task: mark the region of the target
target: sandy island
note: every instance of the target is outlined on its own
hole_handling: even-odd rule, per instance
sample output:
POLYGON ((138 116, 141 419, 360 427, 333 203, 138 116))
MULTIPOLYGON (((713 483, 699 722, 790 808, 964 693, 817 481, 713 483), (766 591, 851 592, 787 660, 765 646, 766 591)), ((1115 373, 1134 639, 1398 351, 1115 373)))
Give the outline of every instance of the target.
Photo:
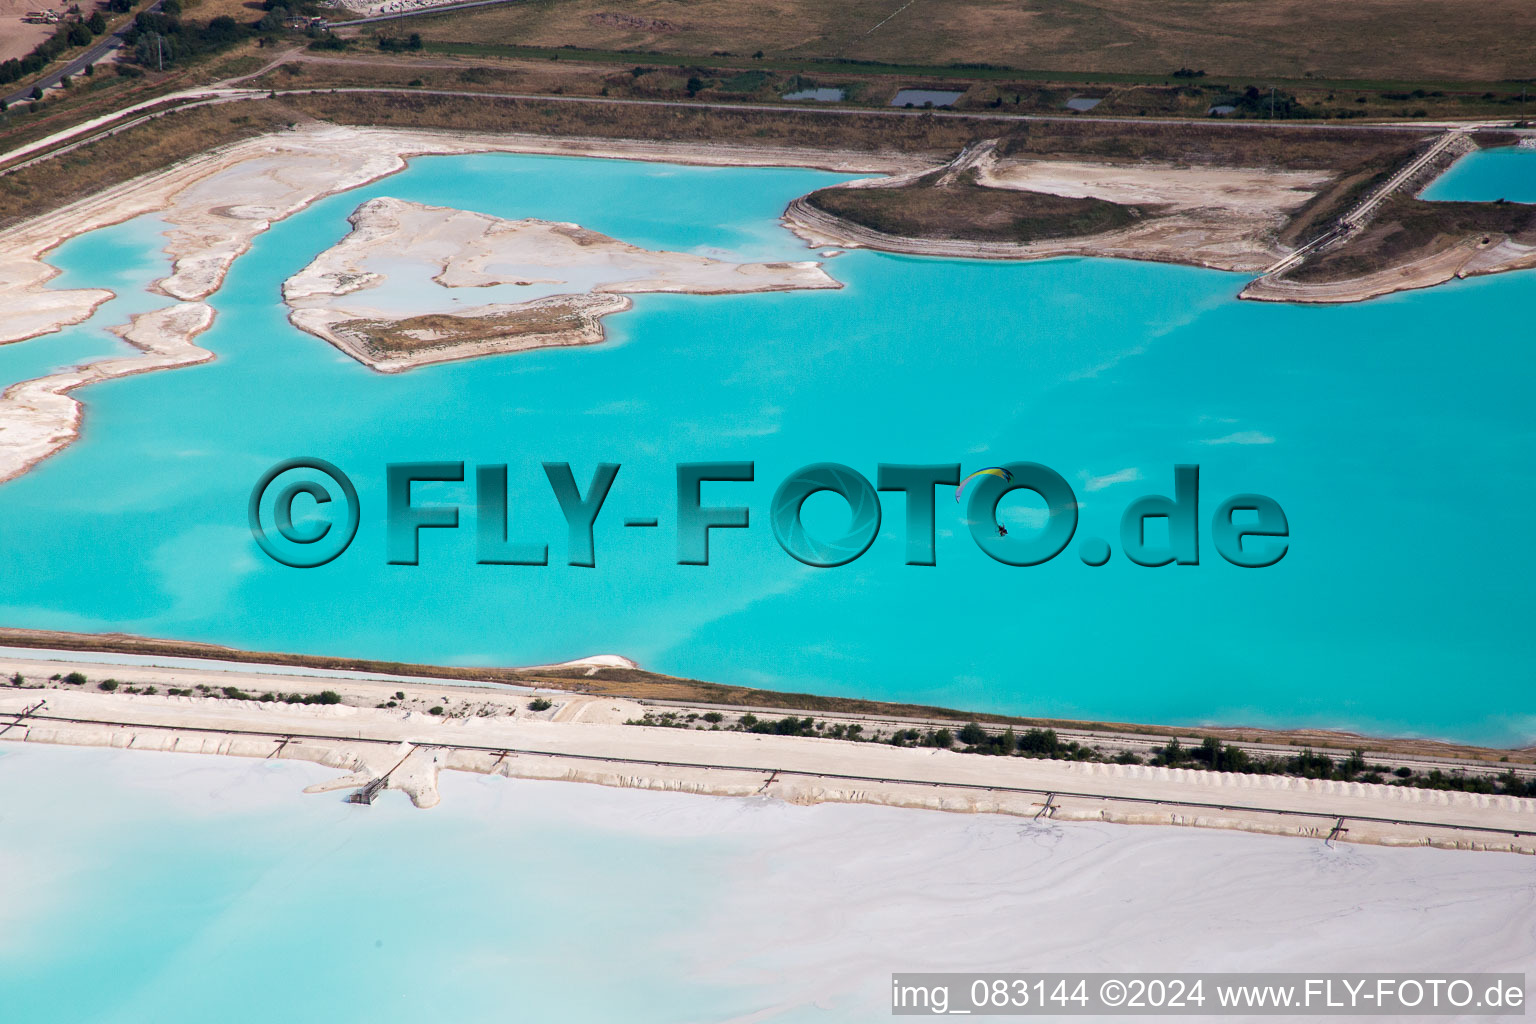
POLYGON ((813 262, 739 264, 683 253, 646 250, 573 224, 530 219, 516 220, 380 197, 362 204, 350 217, 353 232, 283 284, 292 324, 329 342, 377 371, 395 372, 430 363, 544 347, 590 344, 603 340, 602 317, 630 308, 627 293, 668 292, 708 295, 842 287, 813 262), (479 303, 474 292, 495 289, 515 301, 479 303))

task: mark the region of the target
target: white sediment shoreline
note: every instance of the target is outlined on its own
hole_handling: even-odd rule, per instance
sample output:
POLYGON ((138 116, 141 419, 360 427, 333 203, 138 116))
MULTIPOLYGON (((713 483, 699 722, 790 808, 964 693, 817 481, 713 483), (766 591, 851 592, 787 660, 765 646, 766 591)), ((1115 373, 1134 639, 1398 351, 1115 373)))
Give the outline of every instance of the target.
POLYGON ((1260 277, 1249 283, 1240 294, 1241 298, 1277 302, 1331 304, 1362 301, 1397 292, 1431 287, 1458 279, 1536 267, 1536 245, 1526 244, 1501 233, 1494 233, 1481 239, 1472 238, 1425 257, 1367 274, 1335 281, 1296 281, 1286 278, 1260 277))
MULTIPOLYGON (((785 224, 812 247, 830 245, 945 257, 1027 260, 1080 256, 1171 262, 1227 271, 1258 273, 1286 252, 1276 237, 1288 216, 1331 180, 1332 172, 1303 172, 1241 167, 1215 167, 1000 157, 992 142, 973 145, 950 164, 945 177, 974 171, 977 185, 1112 202, 1148 211, 1148 215, 1130 226, 1096 234, 1023 243, 898 237, 856 224, 826 212, 802 198, 789 204, 785 224)), ((910 184, 926 170, 848 183, 841 188, 887 188, 910 184)))
MULTIPOLYGON (((201 681, 251 692, 339 692, 344 704, 310 705, 212 697, 109 693, 67 686, 0 690, 0 713, 10 725, 0 740, 298 759, 324 764, 343 773, 311 790, 356 789, 370 784, 403 791, 421 808, 438 803, 437 774, 446 770, 723 796, 771 797, 797 804, 854 803, 1052 819, 1180 825, 1379 844, 1536 853, 1536 800, 1453 791, 1107 763, 999 757, 830 739, 629 725, 650 710, 641 701, 545 690, 548 706, 534 712, 526 689, 435 681, 208 671, 187 668, 119 666, 115 673, 141 687, 185 688, 201 681)), ((71 670, 68 662, 8 659, 4 669, 34 679, 71 670)), ((104 675, 100 665, 84 665, 94 681, 104 675)))
POLYGON ((90 383, 160 369, 192 365, 214 358, 212 353, 193 344, 192 339, 212 325, 214 314, 212 307, 203 302, 184 302, 134 316, 130 324, 113 331, 141 351, 138 355, 108 357, 39 378, 15 384, 0 395, 0 483, 20 474, 32 465, 64 448, 78 437, 82 406, 68 394, 74 389, 90 383))
MULTIPOLYGON (((22 341, 82 322, 113 295, 106 289, 51 289, 46 286, 58 273, 46 256, 67 239, 153 212, 169 224, 164 250, 172 261, 172 274, 152 284, 152 290, 185 302, 199 302, 218 290, 232 262, 265 230, 323 197, 350 190, 404 169, 410 157, 495 152, 588 156, 726 166, 803 166, 876 173, 911 169, 924 163, 922 157, 717 145, 645 143, 595 139, 564 141, 541 136, 313 125, 234 143, 95 194, 0 233, 0 309, 5 311, 0 344, 22 341)), ((81 411, 66 391, 101 377, 90 363, 12 387, 12 399, 0 405, 0 481, 12 479, 77 436, 81 411)), ((140 364, 139 370, 162 368, 186 362, 140 364)))

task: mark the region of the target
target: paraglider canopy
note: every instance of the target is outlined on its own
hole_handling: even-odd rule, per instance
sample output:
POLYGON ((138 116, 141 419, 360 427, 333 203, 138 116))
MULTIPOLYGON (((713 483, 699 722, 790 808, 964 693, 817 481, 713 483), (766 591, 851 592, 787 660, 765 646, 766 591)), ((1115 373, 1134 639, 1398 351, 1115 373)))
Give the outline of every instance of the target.
POLYGON ((955 501, 959 502, 963 491, 968 483, 979 476, 987 475, 1001 478, 1010 483, 1013 479, 1013 473, 1008 469, 1001 467, 986 467, 970 474, 962 479, 955 492, 955 501))

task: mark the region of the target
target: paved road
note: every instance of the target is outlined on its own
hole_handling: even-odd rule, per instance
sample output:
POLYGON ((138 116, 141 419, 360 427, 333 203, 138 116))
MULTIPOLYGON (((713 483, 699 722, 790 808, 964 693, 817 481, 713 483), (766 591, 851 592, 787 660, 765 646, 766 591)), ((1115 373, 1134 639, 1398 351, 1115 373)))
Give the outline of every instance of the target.
MULTIPOLYGON (((116 32, 103 36, 97 40, 80 55, 63 67, 27 84, 16 92, 2 98, 7 105, 29 100, 34 88, 39 87, 45 90, 57 86, 64 77, 80 74, 87 65, 95 64, 125 45, 124 34, 134 23, 130 20, 116 32)), ((143 11, 150 12, 158 10, 162 0, 154 0, 143 11)))

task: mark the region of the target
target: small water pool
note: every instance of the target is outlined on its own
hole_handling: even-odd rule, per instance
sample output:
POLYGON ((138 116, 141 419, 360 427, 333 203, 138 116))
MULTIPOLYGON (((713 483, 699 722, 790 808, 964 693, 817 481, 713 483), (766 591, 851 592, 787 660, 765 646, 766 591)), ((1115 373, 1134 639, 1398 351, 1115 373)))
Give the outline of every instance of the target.
POLYGON ((1421 194, 1422 199, 1437 201, 1494 201, 1500 199, 1524 203, 1536 203, 1536 148, 1513 146, 1475 151, 1460 158, 1421 194))
POLYGON ((936 107, 952 105, 963 95, 963 91, 920 89, 901 89, 892 100, 889 105, 899 107, 911 106, 918 107, 931 105, 936 107))
POLYGON ((1102 98, 1092 97, 1074 97, 1065 101, 1065 106, 1069 109, 1077 111, 1088 111, 1093 109, 1102 102, 1102 98))
POLYGON ((840 88, 806 88, 782 95, 782 99, 792 101, 838 102, 845 98, 845 91, 840 88))

